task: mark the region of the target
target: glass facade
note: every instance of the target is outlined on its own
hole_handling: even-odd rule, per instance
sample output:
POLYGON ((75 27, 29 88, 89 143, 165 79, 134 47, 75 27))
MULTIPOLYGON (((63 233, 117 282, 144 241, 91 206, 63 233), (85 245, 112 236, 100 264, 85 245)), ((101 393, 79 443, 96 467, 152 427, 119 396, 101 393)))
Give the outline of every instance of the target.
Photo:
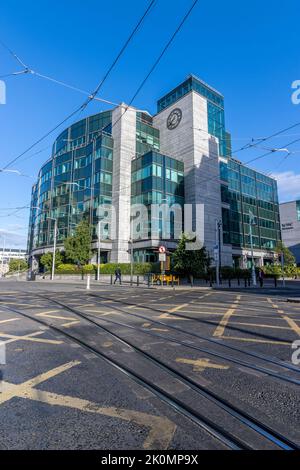
MULTIPOLYGON (((83 218, 87 219, 93 228, 93 238, 96 239, 97 213, 98 204, 110 204, 112 197, 113 143, 111 135, 111 124, 112 114, 110 111, 91 116, 76 123, 61 133, 53 145, 52 157, 40 170, 37 183, 33 186, 29 230, 28 251, 53 244, 55 219, 57 220, 58 232, 57 237, 58 243, 62 243, 67 236, 73 233, 76 226, 83 218)), ((109 235, 109 223, 102 227, 102 239, 107 239, 109 235)))
POLYGON ((223 242, 232 244, 232 246, 250 248, 250 217, 254 216, 254 224, 252 224, 253 242, 254 248, 258 248, 266 250, 270 250, 274 249, 277 243, 281 239, 280 228, 279 209, 277 191, 277 184, 275 180, 245 166, 233 159, 229 159, 227 163, 220 161, 220 176, 222 181, 221 190, 221 196, 223 204, 222 212, 223 222, 223 242))
POLYGON ((153 127, 153 121, 152 117, 145 113, 137 112, 136 133, 136 152, 137 156, 143 155, 152 149, 158 151, 160 150, 160 144, 159 139, 160 135, 159 130, 153 127))
MULTIPOLYGON (((151 229, 158 233, 158 238, 163 240, 163 228, 162 213, 154 214, 151 210, 151 204, 164 204, 171 206, 175 204, 179 204, 183 210, 184 200, 184 167, 183 162, 177 160, 153 151, 151 151, 146 154, 132 161, 132 181, 131 204, 142 204, 146 206, 148 211, 147 227, 138 227, 134 235, 135 241, 143 239, 143 235, 139 236, 139 231, 151 239, 151 229)), ((171 211, 170 224, 169 231, 170 229, 171 240, 175 240, 174 235, 176 231, 174 216, 171 211)), ((137 261, 142 259, 145 260, 145 256, 149 261, 150 252, 146 255, 146 251, 140 250, 135 252, 135 258, 137 261)))
POLYGON ((300 200, 297 200, 296 203, 297 220, 298 221, 300 221, 300 200))

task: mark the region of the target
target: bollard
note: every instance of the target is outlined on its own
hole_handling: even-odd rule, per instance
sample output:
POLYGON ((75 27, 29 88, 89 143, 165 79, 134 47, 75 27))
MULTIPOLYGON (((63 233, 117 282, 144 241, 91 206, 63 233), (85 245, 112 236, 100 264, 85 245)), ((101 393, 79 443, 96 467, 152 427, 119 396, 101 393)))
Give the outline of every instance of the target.
POLYGON ((140 283, 140 278, 141 277, 137 276, 137 287, 139 287, 140 283))
POLYGON ((246 278, 244 279, 245 289, 247 286, 247 279, 246 278))
POLYGON ((86 289, 89 290, 90 290, 90 287, 91 277, 89 273, 87 276, 87 285, 86 289))
POLYGON ((112 286, 113 283, 113 275, 111 275, 111 279, 110 282, 112 286))
POLYGON ((150 274, 148 274, 148 288, 150 288, 150 274))

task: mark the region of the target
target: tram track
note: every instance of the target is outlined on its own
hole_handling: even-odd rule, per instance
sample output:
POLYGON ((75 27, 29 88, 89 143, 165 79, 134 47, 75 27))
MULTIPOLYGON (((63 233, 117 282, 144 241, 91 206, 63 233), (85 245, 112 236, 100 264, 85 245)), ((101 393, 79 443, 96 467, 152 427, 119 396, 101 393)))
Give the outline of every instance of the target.
MULTIPOLYGON (((153 319, 138 313, 129 312, 119 307, 113 306, 106 304, 106 307, 119 311, 124 314, 136 317, 150 322, 179 332, 219 346, 226 349, 236 352, 273 364, 277 366, 300 374, 299 367, 293 365, 280 360, 277 360, 264 354, 244 350, 235 346, 226 344, 219 339, 204 336, 198 333, 192 332, 166 322, 157 319, 153 319)), ((170 313, 165 310, 159 310, 145 305, 144 308, 162 314, 167 313, 171 316, 182 318, 188 318, 175 312, 170 313)), ((96 294, 89 293, 88 295, 94 298, 97 298, 101 300, 112 300, 108 297, 100 296, 96 294)), ((195 321, 201 323, 201 320, 191 317, 190 319, 195 321)), ((126 304, 124 301, 118 302, 118 300, 113 301, 115 302, 126 304)), ((133 304, 126 303, 129 306, 133 304)), ((137 304, 137 306, 142 306, 141 304, 137 304)))
MULTIPOLYGON (((176 369, 175 369, 149 354, 130 342, 107 328, 88 317, 80 311, 57 300, 41 295, 41 296, 69 311, 108 334, 121 343, 131 348, 138 354, 174 378, 179 380, 197 393, 203 398, 205 398, 224 411, 232 418, 238 420, 241 424, 250 429, 274 445, 281 449, 294 449, 298 446, 276 431, 272 430, 266 425, 253 418, 213 392, 208 390, 176 369)), ((64 335, 76 341, 110 361, 115 363, 116 366, 124 369, 127 374, 129 373, 136 377, 140 380, 144 380, 148 387, 154 386, 156 392, 165 393, 161 388, 149 381, 118 361, 112 359, 102 352, 61 329, 33 317, 25 313, 10 307, 5 308, 51 328, 64 335)), ((210 421, 205 417, 204 422, 206 426, 212 427, 213 431, 225 436, 234 445, 242 449, 249 448, 244 442, 240 442, 235 436, 228 434, 226 430, 215 423, 210 421)), ((187 405, 176 399, 176 406, 180 405, 183 411, 187 405)), ((197 419, 203 421, 203 416, 196 414, 197 419)), ((174 399, 174 396, 167 395, 167 400, 174 399)), ((190 413, 194 411, 188 407, 187 412, 190 413)))

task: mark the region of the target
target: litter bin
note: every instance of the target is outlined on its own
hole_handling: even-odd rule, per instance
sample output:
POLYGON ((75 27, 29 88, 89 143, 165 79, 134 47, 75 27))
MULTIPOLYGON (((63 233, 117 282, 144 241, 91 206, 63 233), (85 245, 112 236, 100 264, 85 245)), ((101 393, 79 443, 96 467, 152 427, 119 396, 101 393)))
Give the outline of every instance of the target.
POLYGON ((30 281, 35 281, 36 279, 36 274, 32 271, 28 273, 28 277, 27 280, 30 281))

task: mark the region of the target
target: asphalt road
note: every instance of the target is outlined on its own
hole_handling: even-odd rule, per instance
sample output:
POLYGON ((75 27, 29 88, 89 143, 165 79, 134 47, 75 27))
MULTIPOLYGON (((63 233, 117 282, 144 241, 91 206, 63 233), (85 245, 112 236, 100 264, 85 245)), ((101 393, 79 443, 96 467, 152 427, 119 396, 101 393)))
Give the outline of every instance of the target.
POLYGON ((80 285, 56 283, 31 283, 1 280, 0 285, 0 340, 6 351, 6 364, 1 366, 3 378, 0 396, 0 449, 224 449, 231 448, 274 449, 300 447, 300 411, 299 400, 300 366, 292 365, 292 343, 300 337, 300 304, 286 302, 291 292, 279 290, 251 290, 169 289, 165 288, 151 289, 99 285, 87 291, 80 285))

